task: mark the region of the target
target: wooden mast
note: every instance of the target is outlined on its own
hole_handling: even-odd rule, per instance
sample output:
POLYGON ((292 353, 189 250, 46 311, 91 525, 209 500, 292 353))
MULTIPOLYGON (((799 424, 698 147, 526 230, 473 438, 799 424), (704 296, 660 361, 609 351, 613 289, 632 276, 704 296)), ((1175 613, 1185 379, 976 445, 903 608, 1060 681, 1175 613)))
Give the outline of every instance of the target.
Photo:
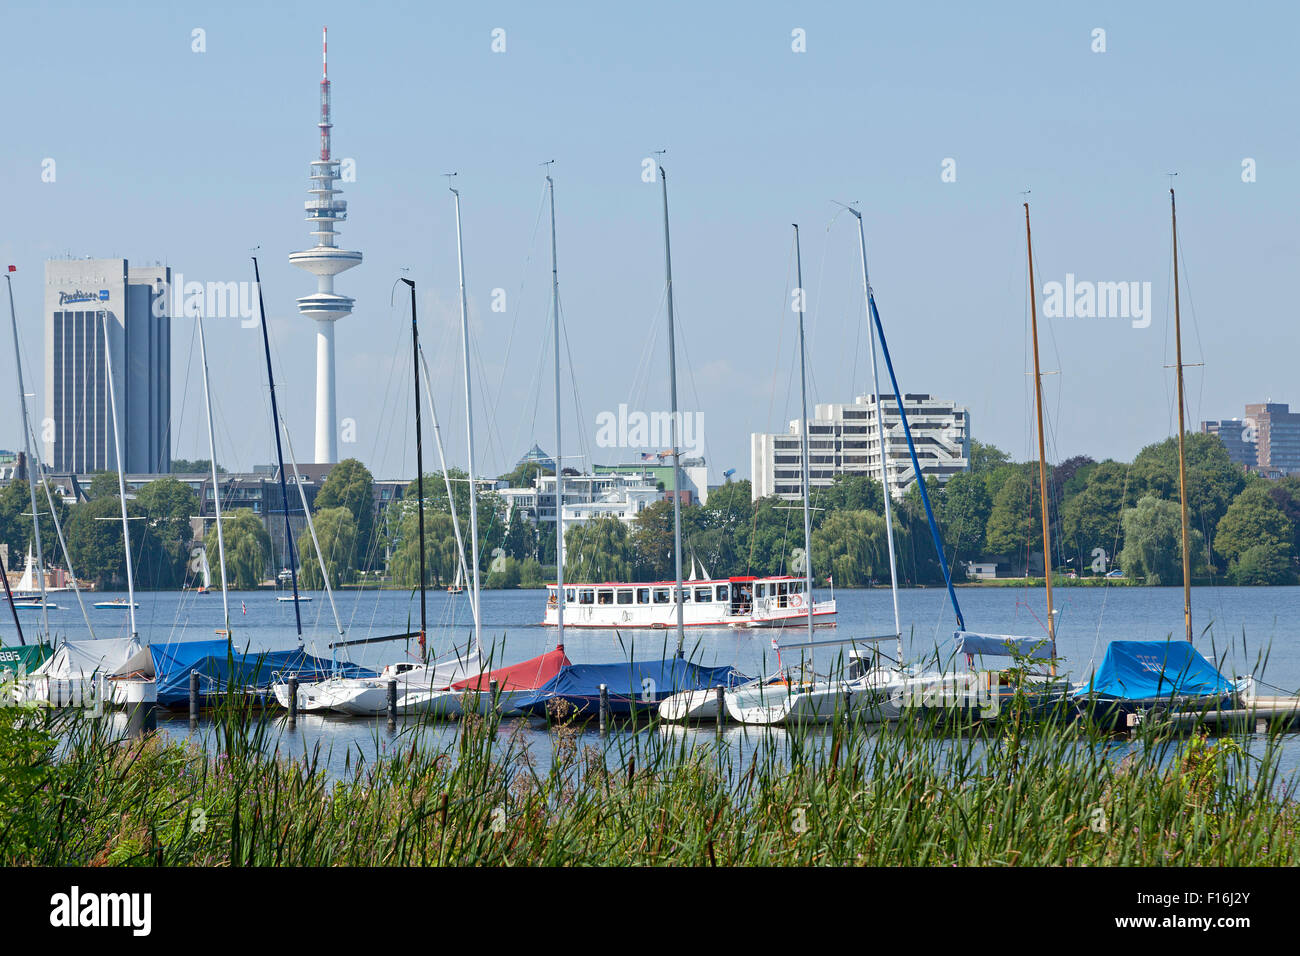
POLYGON ((1027 201, 1024 205, 1025 210, 1031 309, 1031 325, 1032 329, 1039 464, 1040 501, 1043 539, 1047 613, 1047 626, 1051 652, 1050 671, 1052 676, 1056 676, 1056 642, 1052 595, 1051 562, 1051 551, 1042 392, 1036 312, 1036 291, 1033 266, 1029 208, 1027 201))
POLYGON ((1175 191, 1170 187, 1171 209, 1171 224, 1173 239, 1173 267, 1175 310, 1176 378, 1178 398, 1178 437, 1182 555, 1185 631, 1186 641, 1191 642, 1193 637, 1190 604, 1191 569, 1189 543, 1189 517, 1187 497, 1185 450, 1185 420, 1183 367, 1181 351, 1181 334, 1176 216, 1175 191))

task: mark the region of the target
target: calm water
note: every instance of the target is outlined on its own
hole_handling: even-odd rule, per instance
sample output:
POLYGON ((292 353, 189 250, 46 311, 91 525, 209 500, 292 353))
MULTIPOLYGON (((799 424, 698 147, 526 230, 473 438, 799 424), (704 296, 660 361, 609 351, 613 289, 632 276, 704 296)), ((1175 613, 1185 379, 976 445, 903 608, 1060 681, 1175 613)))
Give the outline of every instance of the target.
MULTIPOLYGON (((1300 588, 1217 588, 1193 590, 1195 645, 1230 675, 1250 673, 1291 693, 1300 687, 1300 588)), ((1182 593, 1180 588, 1116 588, 1062 588, 1053 593, 1059 610, 1058 647, 1070 677, 1085 679, 1112 640, 1159 640, 1182 634, 1182 593)), ((553 646, 554 632, 537 624, 544 612, 544 591, 491 591, 482 593, 484 642, 497 662, 509 663, 537 655, 553 646)), ((139 633, 154 643, 210 639, 222 624, 221 594, 144 593, 137 596, 139 633)), ((402 741, 385 731, 382 721, 305 717, 278 744, 288 754, 320 747, 331 769, 341 773, 345 759, 371 758, 402 741)), ((980 632, 1044 635, 1045 599, 1041 589, 968 588, 957 590, 967 627, 980 632)), ((900 591, 900 611, 909 661, 939 655, 947 661, 955 618, 942 588, 900 591)), ((336 594, 337 611, 349 639, 418 629, 418 600, 408 593, 367 591, 336 594)), ((278 602, 272 593, 237 592, 230 595, 232 633, 239 648, 248 643, 254 650, 296 647, 293 604, 278 602)), ((775 664, 771 631, 688 630, 688 657, 705 665, 730 664, 751 675, 769 672, 775 664)), ((610 662, 672 654, 675 632, 623 632, 621 641, 612 631, 571 630, 566 633, 566 652, 575 663, 610 662)), ((893 629, 889 590, 838 590, 839 628, 818 628, 818 636, 891 633, 893 629)), ((470 640, 472 629, 468 595, 428 594, 430 652, 443 653, 470 640)), ((304 640, 309 652, 328 659, 337 633, 325 593, 311 592, 312 602, 302 606, 304 640)), ((61 594, 50 620, 56 634, 74 639, 91 636, 73 595, 61 594)), ((350 660, 375 668, 400 658, 406 651, 402 641, 349 649, 350 660)), ((126 636, 126 611, 87 608, 96 638, 126 636)), ((541 726, 530 731, 538 757, 545 762, 550 750, 549 732, 541 726)), ((754 732, 730 727, 724 735, 733 748, 744 748, 754 732)), ((1300 737, 1287 747, 1286 770, 1300 768, 1300 737)), ((432 742, 455 733, 454 724, 424 730, 432 742)), ((160 722, 169 734, 189 735, 185 720, 160 722)), ((671 731, 714 738, 714 729, 671 731)), ((28 611, 24 625, 34 629, 38 616, 28 611)), ((95 601, 119 596, 99 593, 95 601)))

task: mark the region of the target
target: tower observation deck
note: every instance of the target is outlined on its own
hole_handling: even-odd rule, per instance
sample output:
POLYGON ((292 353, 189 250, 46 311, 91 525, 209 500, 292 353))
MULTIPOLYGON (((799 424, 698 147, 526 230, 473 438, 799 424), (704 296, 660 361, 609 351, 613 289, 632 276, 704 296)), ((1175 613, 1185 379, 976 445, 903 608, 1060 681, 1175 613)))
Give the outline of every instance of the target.
POLYGON ((319 158, 311 162, 309 193, 314 197, 305 202, 305 219, 314 225, 311 234, 317 242, 313 248, 289 254, 290 263, 318 277, 316 293, 297 299, 299 313, 317 322, 317 367, 315 435, 315 461, 320 464, 337 462, 337 437, 339 425, 336 412, 334 340, 334 322, 351 314, 355 299, 334 292, 334 276, 362 262, 361 252, 338 249, 336 223, 347 219, 347 202, 339 198, 341 191, 334 185, 340 177, 339 161, 331 156, 330 83, 327 70, 327 31, 323 28, 322 63, 319 158))

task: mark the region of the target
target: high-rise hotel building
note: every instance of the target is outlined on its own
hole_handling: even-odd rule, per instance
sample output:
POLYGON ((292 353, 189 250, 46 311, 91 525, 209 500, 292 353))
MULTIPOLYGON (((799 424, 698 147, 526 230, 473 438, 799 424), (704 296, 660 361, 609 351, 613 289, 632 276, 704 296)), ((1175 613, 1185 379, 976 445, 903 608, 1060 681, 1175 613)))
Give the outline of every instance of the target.
MULTIPOLYGON (((885 456, 892 495, 900 498, 916 480, 895 395, 885 395, 878 410, 874 395, 859 396, 853 404, 818 404, 808 426, 810 484, 812 491, 830 486, 838 475, 865 475, 879 481, 881 456, 885 456)), ((928 482, 945 483, 953 474, 970 469, 970 418, 967 408, 926 394, 904 394, 904 404, 921 470, 928 482)), ((801 421, 791 421, 788 433, 751 435, 752 494, 754 500, 770 495, 792 500, 802 497, 801 421)))
POLYGON ((47 260, 44 310, 45 356, 45 414, 38 430, 48 468, 56 472, 86 473, 98 470, 116 470, 112 405, 108 389, 108 364, 110 360, 125 471, 136 473, 164 473, 170 470, 170 319, 168 311, 171 268, 162 266, 132 268, 124 258, 90 259, 47 260))

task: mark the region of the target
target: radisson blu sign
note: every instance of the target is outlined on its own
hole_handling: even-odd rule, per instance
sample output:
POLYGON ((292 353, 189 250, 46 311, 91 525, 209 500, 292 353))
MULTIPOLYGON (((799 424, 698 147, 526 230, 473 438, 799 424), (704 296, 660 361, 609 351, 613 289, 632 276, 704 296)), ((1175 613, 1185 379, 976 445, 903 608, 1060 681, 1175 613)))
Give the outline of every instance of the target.
POLYGON ((108 301, 109 297, 109 290, 105 289, 100 289, 97 294, 81 290, 76 290, 72 292, 61 292, 59 295, 59 301, 60 305, 72 303, 95 301, 108 301))

